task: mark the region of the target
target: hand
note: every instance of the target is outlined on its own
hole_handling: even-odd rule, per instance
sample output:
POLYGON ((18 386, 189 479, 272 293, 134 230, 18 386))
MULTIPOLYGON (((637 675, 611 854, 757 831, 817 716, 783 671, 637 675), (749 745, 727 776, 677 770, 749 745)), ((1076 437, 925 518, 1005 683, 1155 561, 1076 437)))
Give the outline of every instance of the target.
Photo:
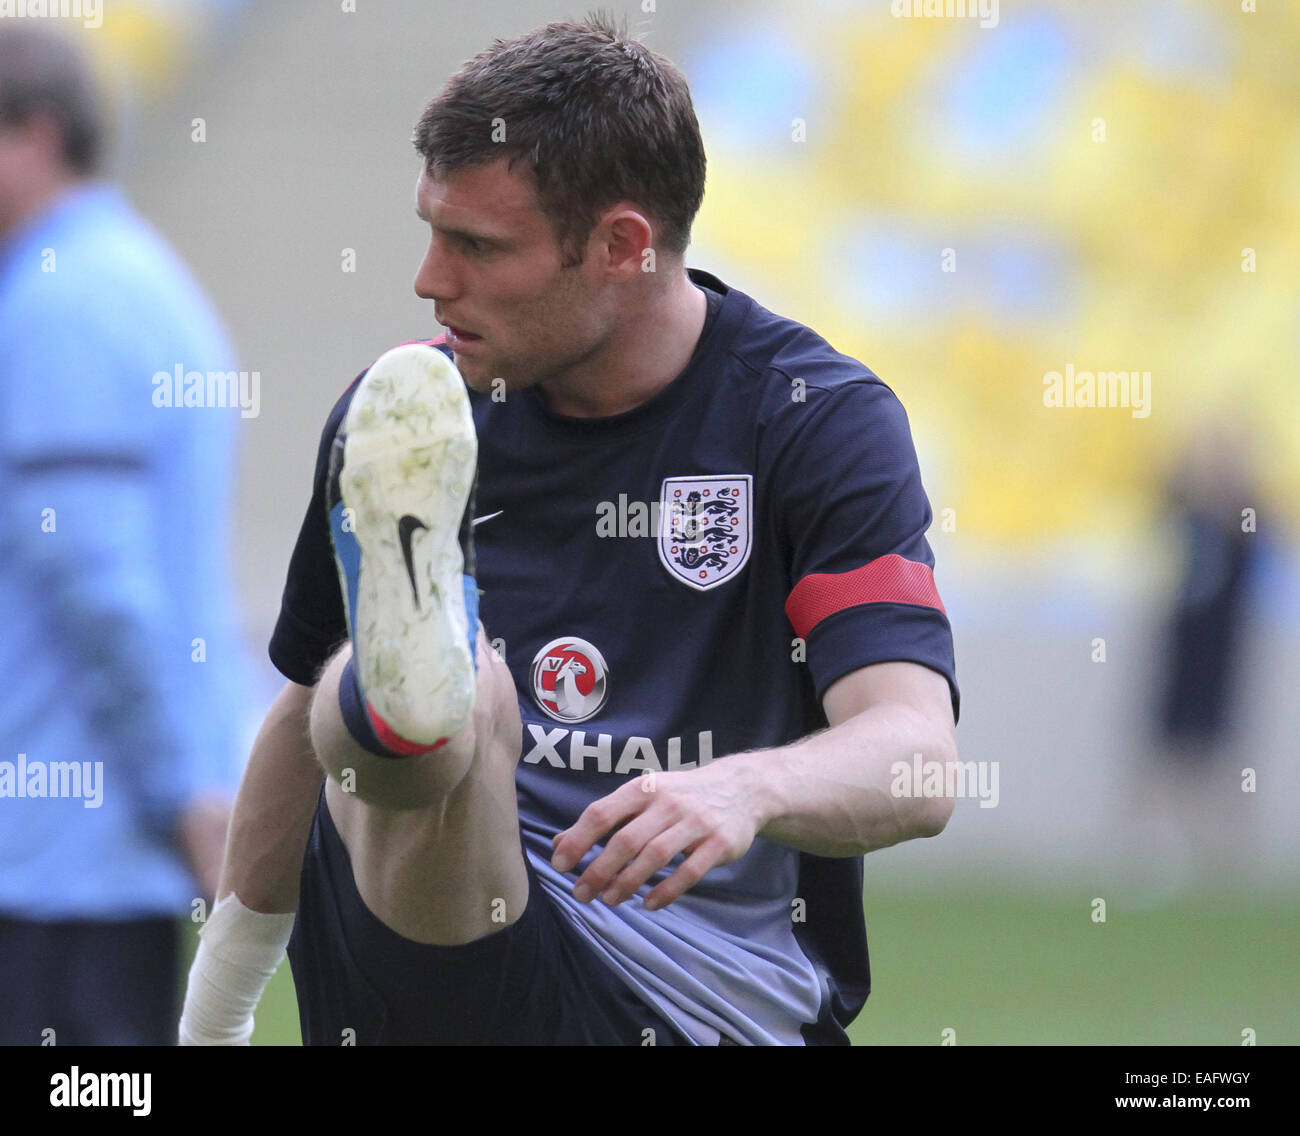
POLYGON ((736 755, 698 769, 648 774, 633 778, 612 793, 590 804, 572 827, 553 838, 552 867, 565 873, 573 868, 594 846, 608 836, 603 850, 577 881, 574 893, 579 902, 588 902, 597 895, 610 907, 631 897, 650 877, 683 851, 688 857, 645 898, 646 910, 657 910, 675 901, 714 867, 737 860, 747 852, 763 823, 754 763, 748 756, 736 755))
POLYGON ((220 876, 231 809, 229 799, 217 794, 204 794, 192 798, 183 808, 176 827, 176 840, 203 896, 210 901, 215 897, 220 876))

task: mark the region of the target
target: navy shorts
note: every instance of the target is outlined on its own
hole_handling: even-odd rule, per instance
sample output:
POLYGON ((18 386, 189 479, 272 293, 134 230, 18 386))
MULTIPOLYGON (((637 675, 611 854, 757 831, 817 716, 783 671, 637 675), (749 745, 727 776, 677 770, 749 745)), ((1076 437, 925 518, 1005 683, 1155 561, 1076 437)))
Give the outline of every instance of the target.
POLYGON ((349 857, 326 806, 322 791, 303 866, 298 913, 288 951, 298 995, 303 1042, 307 1045, 680 1045, 689 1043, 630 990, 556 909, 525 856, 529 890, 525 911, 515 923, 478 941, 456 946, 421 945, 394 932, 367 909, 357 889, 349 857))
POLYGON ((0 917, 0 1045, 176 1045, 179 1013, 177 977, 180 934, 175 918, 152 918, 116 922, 88 921, 42 923, 0 917))

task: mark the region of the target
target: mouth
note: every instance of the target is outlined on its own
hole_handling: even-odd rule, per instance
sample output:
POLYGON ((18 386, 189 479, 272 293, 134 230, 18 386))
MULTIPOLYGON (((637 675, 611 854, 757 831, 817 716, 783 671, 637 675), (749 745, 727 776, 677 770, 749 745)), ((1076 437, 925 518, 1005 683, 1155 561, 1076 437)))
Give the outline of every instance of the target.
POLYGON ((449 342, 453 349, 481 341, 483 337, 466 328, 439 320, 447 329, 449 342))

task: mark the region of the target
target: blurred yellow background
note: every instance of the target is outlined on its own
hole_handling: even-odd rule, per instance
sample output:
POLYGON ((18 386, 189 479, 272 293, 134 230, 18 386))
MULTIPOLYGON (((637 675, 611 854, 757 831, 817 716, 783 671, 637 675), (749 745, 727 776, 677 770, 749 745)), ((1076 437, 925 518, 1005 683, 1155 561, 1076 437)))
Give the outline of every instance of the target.
POLYGON ((1237 414, 1247 423, 1268 498, 1257 509, 1292 530, 1300 516, 1300 389, 1295 381, 1300 322, 1300 5, 1271 6, 1266 16, 1204 0, 1182 3, 1004 3, 994 28, 966 19, 895 19, 884 4, 830 5, 826 19, 781 5, 756 5, 738 30, 724 17, 687 58, 712 158, 700 238, 737 266, 762 275, 777 307, 813 324, 841 349, 866 361, 899 393, 942 468, 942 506, 955 508, 961 538, 1008 551, 1083 532, 1131 542, 1150 527, 1162 466, 1207 415, 1237 414), (1043 376, 1071 363, 1077 371, 1150 371, 1151 415, 1135 419, 1125 408, 1059 410, 1043 406, 1043 376), (790 108, 807 121, 806 142, 791 141, 790 108), (771 112, 760 129, 755 108, 771 112))

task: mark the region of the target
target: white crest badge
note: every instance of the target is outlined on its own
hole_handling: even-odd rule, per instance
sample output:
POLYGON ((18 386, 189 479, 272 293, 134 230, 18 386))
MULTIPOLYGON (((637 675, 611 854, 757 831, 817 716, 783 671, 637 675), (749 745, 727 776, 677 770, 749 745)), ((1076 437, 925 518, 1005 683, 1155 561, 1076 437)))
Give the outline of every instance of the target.
POLYGON ((748 561, 751 549, 752 507, 752 476, 745 475, 707 475, 665 478, 661 491, 658 548, 661 561, 670 574, 694 589, 702 591, 718 586, 737 574, 748 561))

